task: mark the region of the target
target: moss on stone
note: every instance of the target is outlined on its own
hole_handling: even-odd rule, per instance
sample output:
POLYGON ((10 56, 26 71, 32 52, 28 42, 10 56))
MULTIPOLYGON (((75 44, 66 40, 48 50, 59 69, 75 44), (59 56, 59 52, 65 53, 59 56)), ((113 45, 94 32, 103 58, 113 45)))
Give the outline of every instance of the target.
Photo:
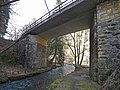
POLYGON ((14 60, 18 60, 16 58, 10 55, 4 54, 0 54, 0 59, 5 62, 8 63, 12 63, 16 61, 14 60))

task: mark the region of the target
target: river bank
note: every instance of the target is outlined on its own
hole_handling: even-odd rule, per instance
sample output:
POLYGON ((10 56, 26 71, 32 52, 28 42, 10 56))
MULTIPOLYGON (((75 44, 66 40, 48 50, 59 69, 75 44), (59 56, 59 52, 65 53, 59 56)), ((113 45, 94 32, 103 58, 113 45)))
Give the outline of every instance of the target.
POLYGON ((52 67, 48 66, 50 67, 39 68, 27 69, 22 67, 9 65, 4 62, 1 62, 0 60, 0 69, 1 67, 0 72, 0 84, 2 84, 10 81, 14 81, 18 80, 23 79, 37 75, 42 73, 47 72, 55 68, 60 67, 58 66, 50 66, 52 67))
POLYGON ((75 69, 76 68, 72 65, 65 64, 65 65, 61 67, 55 68, 49 71, 36 75, 34 75, 34 76, 19 80, 14 81, 10 81, 6 83, 2 84, 0 84, 0 90, 46 90, 46 87, 51 83, 58 78, 62 77, 60 76, 65 76, 74 71, 75 69))
POLYGON ((50 84, 49 85, 47 88, 47 90, 99 90, 100 86, 95 82, 92 81, 89 76, 89 68, 83 67, 79 67, 81 68, 78 68, 73 72, 67 75, 68 76, 63 76, 55 80, 50 84))

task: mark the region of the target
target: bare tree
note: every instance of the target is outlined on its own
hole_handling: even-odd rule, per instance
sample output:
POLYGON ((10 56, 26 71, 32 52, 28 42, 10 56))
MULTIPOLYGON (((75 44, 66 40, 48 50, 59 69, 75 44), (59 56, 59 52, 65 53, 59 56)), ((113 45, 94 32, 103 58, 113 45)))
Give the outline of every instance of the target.
POLYGON ((67 47, 68 46, 71 51, 74 58, 75 63, 75 67, 80 66, 82 64, 85 54, 86 49, 87 51, 86 46, 86 42, 88 42, 88 31, 86 30, 82 31, 81 31, 69 34, 65 36, 64 37, 64 38, 66 42, 67 47))

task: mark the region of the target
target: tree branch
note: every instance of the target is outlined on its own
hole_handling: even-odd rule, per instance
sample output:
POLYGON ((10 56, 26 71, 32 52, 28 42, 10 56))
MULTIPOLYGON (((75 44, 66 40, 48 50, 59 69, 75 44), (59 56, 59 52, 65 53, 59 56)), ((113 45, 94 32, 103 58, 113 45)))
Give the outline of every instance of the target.
POLYGON ((4 6, 8 5, 17 1, 21 1, 19 0, 14 0, 10 1, 4 4, 0 5, 0 8, 4 6))

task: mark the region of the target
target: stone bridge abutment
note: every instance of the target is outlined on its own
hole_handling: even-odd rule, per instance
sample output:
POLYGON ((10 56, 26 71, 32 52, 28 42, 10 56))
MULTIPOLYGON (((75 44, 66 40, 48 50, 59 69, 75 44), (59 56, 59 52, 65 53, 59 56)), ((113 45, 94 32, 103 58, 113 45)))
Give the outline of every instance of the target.
POLYGON ((104 2, 100 3, 96 6, 96 10, 94 14, 94 24, 92 26, 90 36, 91 41, 90 46, 91 44, 90 52, 91 52, 90 56, 91 62, 90 72, 91 78, 101 84, 103 84, 106 79, 108 78, 118 65, 120 65, 120 0, 107 0, 104 2))
MULTIPOLYGON (((94 15, 95 16, 91 17, 93 14, 92 12, 88 13, 91 15, 84 15, 87 16, 81 19, 78 17, 82 17, 84 11, 85 12, 86 12, 92 9, 94 10, 95 3, 93 0, 94 4, 88 0, 89 1, 85 0, 87 2, 83 2, 80 8, 78 4, 77 7, 72 10, 72 11, 77 10, 74 12, 78 14, 73 15, 72 18, 76 15, 77 15, 77 20, 76 18, 72 21, 70 21, 71 18, 67 18, 70 19, 63 22, 64 18, 68 17, 68 13, 67 12, 62 15, 64 15, 66 16, 61 19, 62 13, 59 14, 57 18, 53 18, 49 20, 51 21, 46 22, 40 26, 39 26, 29 33, 33 34, 35 35, 29 35, 15 46, 16 47, 19 49, 12 49, 14 54, 19 56, 19 59, 24 61, 25 66, 26 66, 34 68, 34 67, 38 68, 42 67, 46 67, 47 61, 46 62, 46 57, 47 39, 46 38, 40 37, 40 35, 45 36, 45 34, 47 38, 52 36, 52 35, 56 35, 60 33, 62 33, 59 35, 64 35, 62 34, 73 32, 72 29, 75 28, 78 30, 78 28, 82 27, 85 29, 89 27, 90 25, 90 75, 93 80, 99 82, 97 83, 103 84, 105 81, 111 74, 115 69, 116 67, 120 65, 120 0, 100 0, 104 2, 102 2, 97 4, 94 13, 94 15), (84 8, 88 3, 88 2, 92 3, 89 5, 93 5, 92 7, 88 7, 84 10, 85 9, 82 10, 83 12, 78 13, 78 11, 82 6, 83 4, 84 8), (73 27, 68 27, 73 25, 75 26, 73 27), (55 25, 53 25, 53 20, 54 22, 55 25), (60 22, 60 26, 58 25, 59 23, 58 22, 60 22), (80 22, 83 21, 84 23, 80 22), (78 24, 83 23, 80 25, 78 24), (59 21, 62 20, 62 22, 59 21), (43 30, 46 29, 46 31, 43 30), (19 51, 16 50, 20 49, 19 50, 19 51), (16 53, 17 51, 18 53, 18 54, 16 53), (49 27, 47 26, 50 25, 49 27), (41 32, 44 31, 43 33, 41 32), (92 17, 92 21, 91 20, 92 17), (57 26, 56 25, 57 22, 57 26)), ((73 13, 69 11, 69 15, 73 13)))
POLYGON ((31 68, 36 68, 47 67, 47 61, 46 54, 47 50, 46 52, 47 46, 47 39, 36 35, 28 35, 26 39, 26 44, 25 49, 26 47, 25 53, 26 53, 25 57, 26 61, 27 62, 25 66, 29 66, 31 68))

